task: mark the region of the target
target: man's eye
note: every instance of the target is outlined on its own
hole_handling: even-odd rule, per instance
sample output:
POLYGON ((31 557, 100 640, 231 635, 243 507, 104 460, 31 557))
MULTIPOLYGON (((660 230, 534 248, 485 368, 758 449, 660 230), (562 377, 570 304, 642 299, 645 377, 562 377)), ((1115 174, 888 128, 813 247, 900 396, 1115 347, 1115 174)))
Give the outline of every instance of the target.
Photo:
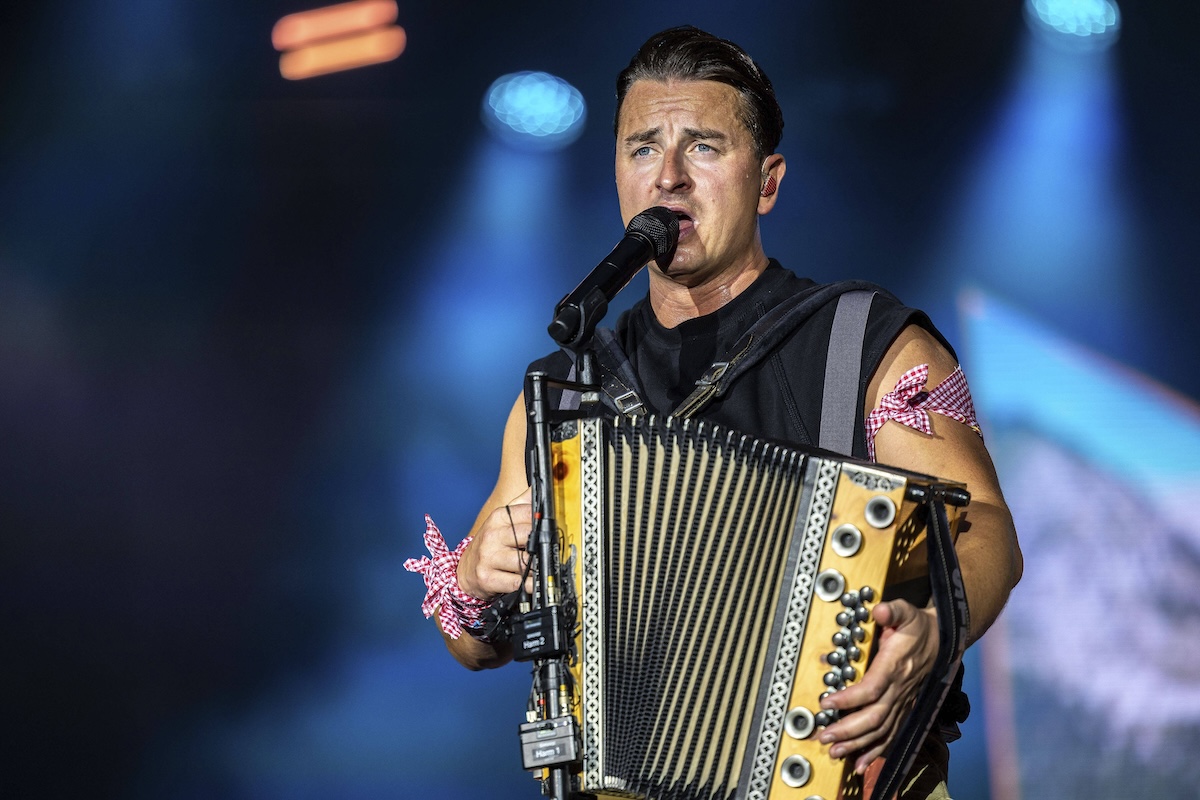
POLYGON ((634 151, 634 156, 648 156, 651 152, 651 148, 648 146, 643 146, 634 151))
POLYGON ((701 142, 696 144, 696 150, 699 152, 714 152, 714 148, 706 143, 701 142))

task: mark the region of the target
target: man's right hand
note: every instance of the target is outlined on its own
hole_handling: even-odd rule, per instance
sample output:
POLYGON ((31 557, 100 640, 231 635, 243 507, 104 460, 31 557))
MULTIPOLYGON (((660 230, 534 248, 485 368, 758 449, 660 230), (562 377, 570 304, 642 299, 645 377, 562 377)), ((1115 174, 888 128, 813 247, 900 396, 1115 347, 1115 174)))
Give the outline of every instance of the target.
MULTIPOLYGON (((457 571, 459 586, 465 593, 482 600, 491 600, 503 594, 511 593, 521 587, 521 578, 525 573, 529 557, 526 547, 532 524, 531 492, 527 490, 509 504, 493 509, 478 527, 471 542, 464 550, 457 571)), ((525 590, 533 592, 532 577, 526 577, 525 590)))

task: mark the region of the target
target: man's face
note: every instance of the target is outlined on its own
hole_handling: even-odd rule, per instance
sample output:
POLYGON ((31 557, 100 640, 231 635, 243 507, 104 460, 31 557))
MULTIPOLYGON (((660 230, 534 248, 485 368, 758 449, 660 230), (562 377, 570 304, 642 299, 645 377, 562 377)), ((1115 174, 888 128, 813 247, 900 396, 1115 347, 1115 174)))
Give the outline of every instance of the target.
POLYGON ((651 206, 666 206, 680 217, 680 238, 670 264, 659 264, 659 269, 674 281, 689 287, 736 274, 764 258, 758 239, 757 219, 760 204, 761 174, 752 134, 739 119, 740 99, 733 87, 714 81, 639 81, 630 86, 621 108, 617 135, 615 173, 622 217, 626 224, 637 214, 651 206))

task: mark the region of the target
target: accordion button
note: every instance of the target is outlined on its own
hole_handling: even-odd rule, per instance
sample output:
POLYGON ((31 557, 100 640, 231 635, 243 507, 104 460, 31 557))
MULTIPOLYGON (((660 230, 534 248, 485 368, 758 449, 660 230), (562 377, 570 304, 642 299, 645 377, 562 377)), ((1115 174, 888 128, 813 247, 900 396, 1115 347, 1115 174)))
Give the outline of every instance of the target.
POLYGON ((845 577, 835 569, 827 569, 819 574, 816 578, 815 589, 817 595, 823 602, 832 602, 842 597, 846 588, 845 577))
POLYGON ((819 713, 815 718, 810 710, 802 706, 799 706, 790 710, 785 717, 784 725, 785 732, 794 739, 804 739, 809 737, 815 729, 817 724, 829 724, 827 723, 818 723, 819 713))
POLYGON ((845 647, 851 643, 851 633, 848 627, 843 626, 842 629, 832 635, 832 642, 834 646, 840 648, 845 647))
POLYGON ((830 671, 823 676, 823 682, 828 686, 837 686, 841 681, 841 676, 839 672, 830 671))
POLYGON ((865 603, 874 601, 875 593, 872 587, 868 586, 864 586, 859 591, 860 600, 865 603))
POLYGON ((878 529, 886 528, 895 520, 896 512, 895 503, 887 495, 878 495, 867 501, 864 514, 868 523, 878 529))
POLYGON ((851 524, 844 524, 835 529, 832 536, 832 549, 839 557, 851 557, 857 554, 861 548, 863 536, 859 528, 851 524))
POLYGON ((839 612, 834 621, 840 626, 847 629, 852 621, 852 615, 848 612, 839 612))
POLYGON ((844 666, 840 672, 841 678, 845 681, 853 681, 857 676, 857 672, 855 668, 851 666, 844 666))
POLYGON ((829 711, 822 711, 815 716, 815 724, 819 726, 824 727, 829 725, 836 720, 836 716, 829 711))
POLYGON ((853 646, 847 649, 847 655, 850 661, 854 662, 860 660, 862 656, 862 652, 860 648, 853 646))
POLYGON ((782 764, 780 777, 787 786, 794 788, 802 787, 810 781, 812 769, 809 761, 802 756, 795 754, 785 759, 782 764))

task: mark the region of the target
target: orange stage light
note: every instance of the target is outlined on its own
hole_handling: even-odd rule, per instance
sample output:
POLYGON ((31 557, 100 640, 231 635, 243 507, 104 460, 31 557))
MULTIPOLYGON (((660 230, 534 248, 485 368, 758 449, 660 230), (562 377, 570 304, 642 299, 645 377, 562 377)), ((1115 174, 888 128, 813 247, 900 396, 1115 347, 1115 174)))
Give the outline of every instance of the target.
POLYGON ((393 24, 399 15, 396 0, 355 0, 350 2, 287 15, 278 21, 272 30, 272 43, 277 50, 284 51, 280 59, 280 72, 284 78, 296 80, 394 60, 404 51, 407 41, 406 30, 393 24))
POLYGON ((402 27, 389 26, 353 36, 323 42, 285 53, 280 57, 280 71, 283 77, 294 80, 390 61, 398 57, 404 50, 406 43, 406 33, 402 27))
POLYGON ((272 42, 277 51, 293 50, 323 39, 331 39, 393 23, 398 19, 398 8, 395 0, 353 0, 355 1, 291 14, 279 19, 272 31, 272 42))

